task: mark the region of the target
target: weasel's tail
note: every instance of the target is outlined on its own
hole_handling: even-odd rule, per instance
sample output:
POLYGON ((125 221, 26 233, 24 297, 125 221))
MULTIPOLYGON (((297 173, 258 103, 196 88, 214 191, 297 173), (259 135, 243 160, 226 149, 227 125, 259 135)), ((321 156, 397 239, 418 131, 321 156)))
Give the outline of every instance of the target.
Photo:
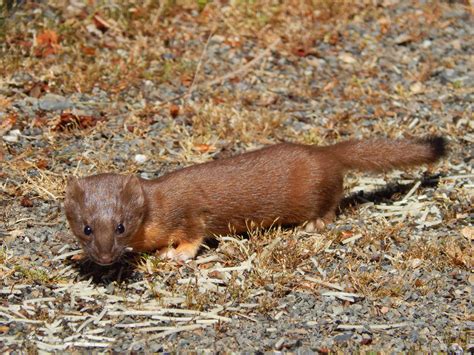
POLYGON ((395 140, 382 139, 349 141, 339 143, 326 148, 329 154, 336 157, 339 163, 347 170, 354 169, 358 170, 380 172, 396 168, 400 168, 419 165, 434 162, 444 155, 446 151, 446 140, 442 137, 429 137, 423 139, 411 140, 407 139, 395 140))

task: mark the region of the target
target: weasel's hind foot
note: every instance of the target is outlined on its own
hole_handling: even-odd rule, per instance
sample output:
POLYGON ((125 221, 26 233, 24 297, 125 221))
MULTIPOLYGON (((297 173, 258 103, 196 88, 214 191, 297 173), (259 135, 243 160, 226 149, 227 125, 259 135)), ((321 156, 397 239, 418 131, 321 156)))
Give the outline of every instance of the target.
POLYGON ((319 219, 309 221, 305 226, 305 232, 311 233, 324 230, 324 229, 326 225, 323 221, 322 219, 318 218, 319 219))
POLYGON ((311 233, 314 232, 319 232, 324 230, 328 224, 332 223, 335 218, 335 213, 331 212, 320 218, 313 220, 308 221, 308 222, 305 226, 305 232, 311 233))

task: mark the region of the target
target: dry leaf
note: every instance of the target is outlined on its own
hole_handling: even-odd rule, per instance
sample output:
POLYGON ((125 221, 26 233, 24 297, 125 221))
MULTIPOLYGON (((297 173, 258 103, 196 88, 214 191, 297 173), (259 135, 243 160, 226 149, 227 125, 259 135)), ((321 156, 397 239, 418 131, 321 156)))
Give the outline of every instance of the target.
POLYGON ((188 87, 192 84, 193 80, 193 76, 190 74, 185 74, 187 73, 180 75, 180 79, 183 86, 188 87))
POLYGON ((169 108, 170 114, 173 118, 177 117, 179 113, 180 109, 178 105, 174 104, 171 104, 169 108))
POLYGON ((43 170, 47 168, 48 168, 49 163, 48 162, 46 159, 39 159, 36 164, 37 168, 43 170))
POLYGON ((40 57, 48 57, 46 56, 57 54, 59 50, 59 37, 55 31, 51 30, 46 30, 37 35, 36 39, 37 47, 34 52, 35 56, 40 57))
POLYGON ((69 128, 73 128, 77 127, 81 129, 92 127, 96 125, 98 121, 103 120, 93 116, 81 116, 75 115, 70 112, 65 112, 60 115, 58 120, 54 125, 53 130, 63 130, 69 128))
POLYGON ((26 207, 33 207, 33 203, 31 199, 27 196, 23 196, 20 202, 21 206, 26 207))
POLYGON ((52 30, 46 30, 37 35, 37 44, 41 46, 54 45, 58 45, 59 41, 59 38, 56 32, 52 30))
POLYGON ((90 47, 82 45, 81 46, 81 51, 86 55, 91 56, 95 56, 96 54, 96 49, 94 47, 90 47))

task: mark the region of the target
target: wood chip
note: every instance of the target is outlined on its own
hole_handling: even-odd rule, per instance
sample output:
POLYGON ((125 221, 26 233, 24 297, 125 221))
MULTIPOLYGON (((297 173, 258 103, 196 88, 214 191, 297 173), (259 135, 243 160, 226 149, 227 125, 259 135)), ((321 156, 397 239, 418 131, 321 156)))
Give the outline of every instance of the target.
POLYGON ((316 283, 325 287, 335 289, 339 291, 344 291, 344 288, 341 286, 340 285, 328 282, 318 279, 309 276, 305 276, 305 280, 316 283))
POLYGON ((357 234, 353 236, 343 240, 342 243, 343 245, 344 243, 344 245, 349 243, 354 242, 359 239, 362 238, 362 234, 357 234))

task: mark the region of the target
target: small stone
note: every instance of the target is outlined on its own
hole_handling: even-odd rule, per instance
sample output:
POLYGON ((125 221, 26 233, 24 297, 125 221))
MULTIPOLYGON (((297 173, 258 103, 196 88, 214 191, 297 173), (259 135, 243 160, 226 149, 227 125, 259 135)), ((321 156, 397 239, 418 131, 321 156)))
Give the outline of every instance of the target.
POLYGON ((357 61, 351 54, 347 53, 343 53, 338 56, 339 60, 343 61, 345 63, 349 64, 353 64, 357 63, 357 61))
POLYGON ((338 315, 342 314, 344 312, 344 308, 341 306, 333 306, 332 309, 333 310, 333 314, 337 316, 338 315))
POLYGON ((141 164, 145 163, 147 160, 148 159, 146 155, 140 154, 136 154, 138 155, 135 155, 134 159, 136 163, 141 164))
POLYGON ((432 41, 430 40, 424 40, 421 45, 422 45, 423 48, 428 48, 432 45, 432 41))
POLYGON ((410 86, 410 91, 414 94, 418 94, 423 92, 424 91, 424 87, 422 83, 418 82, 416 82, 410 86))
POLYGON ((412 42, 413 39, 411 35, 407 34, 402 34, 395 38, 394 42, 398 45, 404 45, 409 43, 412 42))
POLYGON ((285 342, 285 338, 283 337, 281 338, 276 342, 274 346, 275 350, 280 350, 282 349, 285 342))
POLYGON ((156 342, 157 343, 151 343, 149 346, 149 348, 152 353, 156 353, 162 351, 163 349, 162 345, 156 342))
POLYGON ((65 110, 71 108, 72 105, 68 99, 62 96, 53 94, 45 94, 39 101, 39 108, 46 111, 52 111, 65 110))
POLYGON ((338 343, 342 343, 346 342, 352 338, 352 333, 342 333, 344 334, 335 335, 337 336, 333 337, 333 340, 338 343))
POLYGON ((3 140, 10 143, 15 143, 19 141, 19 137, 21 134, 20 130, 16 129, 12 130, 8 133, 9 134, 3 136, 3 140))
POLYGON ((464 354, 463 348, 458 344, 456 343, 452 343, 450 347, 450 353, 453 354, 458 355, 464 354))

